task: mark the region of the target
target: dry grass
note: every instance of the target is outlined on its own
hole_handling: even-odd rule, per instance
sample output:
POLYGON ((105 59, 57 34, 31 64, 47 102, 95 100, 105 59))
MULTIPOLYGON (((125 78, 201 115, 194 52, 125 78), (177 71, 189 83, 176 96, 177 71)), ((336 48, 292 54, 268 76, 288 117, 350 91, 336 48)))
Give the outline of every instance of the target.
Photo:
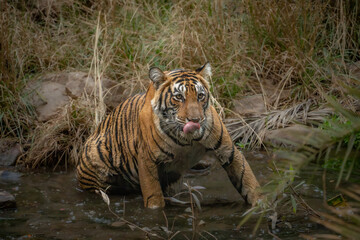
POLYGON ((28 167, 35 169, 41 167, 47 167, 54 170, 58 168, 63 169, 76 165, 81 153, 83 144, 91 132, 94 125, 94 115, 92 110, 95 106, 83 98, 79 98, 78 100, 73 100, 64 107, 63 111, 54 118, 44 123, 39 123, 37 127, 31 133, 32 140, 27 153, 18 160, 18 164, 23 164, 28 167))
POLYGON ((312 99, 305 102, 296 104, 289 108, 281 110, 274 110, 268 113, 265 113, 261 116, 242 118, 240 115, 238 118, 228 119, 224 121, 234 141, 238 142, 247 148, 253 149, 265 146, 263 142, 266 134, 271 130, 288 127, 289 126, 296 123, 307 124, 314 124, 323 122, 332 115, 334 111, 331 108, 319 107, 312 99))
POLYGON ((247 25, 250 36, 254 38, 249 57, 256 75, 250 76, 255 84, 261 80, 265 85, 275 85, 275 91, 271 91, 269 97, 267 91, 263 92, 266 98, 280 96, 284 90, 291 89, 291 97, 282 102, 275 101, 269 108, 276 109, 287 104, 292 104, 297 101, 310 98, 319 97, 323 99, 321 94, 337 86, 333 76, 340 75, 348 71, 347 63, 353 61, 359 57, 359 35, 360 26, 358 16, 360 9, 357 1, 320 1, 315 4, 308 1, 269 1, 248 1, 249 20, 247 25))
MULTIPOLYGON (((347 97, 339 88, 339 80, 348 73, 347 63, 359 58, 359 7, 357 1, 350 0, 324 1, 314 4, 308 1, 248 1, 219 0, 181 1, 157 1, 159 2, 122 0, 96 1, 67 0, 55 1, 39 1, 47 4, 37 5, 35 1, 1 1, 0 33, 0 69, 1 111, 0 115, 1 129, 1 137, 13 136, 24 142, 40 139, 39 134, 47 129, 45 125, 41 131, 35 130, 36 118, 31 105, 22 94, 22 90, 29 78, 49 72, 78 70, 89 71, 95 79, 106 76, 117 81, 128 89, 130 94, 144 91, 148 83, 148 68, 155 65, 163 69, 186 68, 193 69, 208 61, 212 63, 214 75, 211 83, 213 95, 219 103, 225 107, 232 107, 231 100, 236 97, 257 93, 263 94, 268 110, 287 110, 310 98, 323 103, 323 94, 333 88, 332 93, 339 97, 347 97)), ((99 87, 95 92, 95 110, 88 113, 97 119, 95 123, 100 121, 105 111, 102 105, 102 91, 99 87)), ((76 135, 76 129, 72 129, 70 135, 76 135)), ((71 125, 72 119, 63 125, 71 125)), ((54 136, 54 133, 44 135, 54 136)))

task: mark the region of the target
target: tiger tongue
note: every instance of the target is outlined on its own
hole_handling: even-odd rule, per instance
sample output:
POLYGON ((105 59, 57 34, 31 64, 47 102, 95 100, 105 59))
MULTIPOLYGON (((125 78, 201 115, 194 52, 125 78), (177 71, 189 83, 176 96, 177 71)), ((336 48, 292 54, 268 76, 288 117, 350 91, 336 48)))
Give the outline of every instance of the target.
POLYGON ((195 123, 195 122, 190 121, 186 123, 183 128, 183 132, 186 134, 188 133, 192 133, 198 129, 200 129, 200 125, 199 123, 195 123))

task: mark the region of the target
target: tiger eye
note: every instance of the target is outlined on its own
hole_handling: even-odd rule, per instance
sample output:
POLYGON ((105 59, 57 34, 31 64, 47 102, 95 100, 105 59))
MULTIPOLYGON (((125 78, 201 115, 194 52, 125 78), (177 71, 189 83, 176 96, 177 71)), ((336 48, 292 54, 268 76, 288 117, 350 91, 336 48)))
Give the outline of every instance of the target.
POLYGON ((198 94, 198 99, 201 100, 203 100, 205 98, 205 94, 201 93, 198 94))
POLYGON ((181 101, 183 100, 183 98, 182 94, 178 94, 174 96, 176 100, 181 101))

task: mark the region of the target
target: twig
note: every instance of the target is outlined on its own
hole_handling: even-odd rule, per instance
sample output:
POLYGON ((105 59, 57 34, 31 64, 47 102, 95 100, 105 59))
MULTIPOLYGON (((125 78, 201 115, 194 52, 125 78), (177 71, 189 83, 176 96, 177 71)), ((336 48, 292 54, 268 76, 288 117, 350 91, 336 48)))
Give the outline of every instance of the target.
POLYGON ((278 240, 281 240, 281 238, 280 238, 271 232, 268 225, 267 226, 268 234, 272 236, 274 238, 278 240))
POLYGON ((300 204, 311 213, 313 213, 313 215, 319 218, 321 218, 320 214, 319 214, 304 201, 302 197, 298 194, 292 186, 293 185, 289 185, 290 188, 294 195, 300 200, 300 204))

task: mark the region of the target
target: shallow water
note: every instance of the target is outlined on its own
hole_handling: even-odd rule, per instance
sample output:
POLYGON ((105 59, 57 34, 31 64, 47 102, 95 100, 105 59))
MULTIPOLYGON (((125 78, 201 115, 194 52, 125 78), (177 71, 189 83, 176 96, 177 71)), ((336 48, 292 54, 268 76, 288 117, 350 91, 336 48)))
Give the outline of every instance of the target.
MULTIPOLYGON (((0 239, 145 239, 145 232, 136 229, 132 231, 127 225, 117 226, 112 226, 118 219, 111 213, 101 197, 95 194, 81 191, 77 186, 74 171, 55 173, 17 173, 15 168, 6 168, 0 178, 0 189, 4 189, 15 196, 18 208, 14 210, 0 210, 0 239)), ((237 231, 236 227, 240 222, 242 214, 250 207, 243 204, 240 196, 232 186, 225 173, 219 166, 215 165, 209 174, 188 174, 183 180, 193 186, 198 185, 206 187, 206 191, 202 189, 203 197, 201 201, 202 210, 198 215, 197 219, 203 221, 198 230, 204 237, 199 237, 205 239, 213 239, 206 231, 220 239, 247 239, 251 236, 252 230, 256 223, 256 218, 252 219, 237 231)), ((136 225, 167 238, 163 227, 167 225, 163 212, 144 209, 141 195, 122 196, 112 194, 110 198, 112 211, 136 225)), ((282 216, 282 220, 273 232, 282 239, 298 239, 300 234, 329 233, 325 228, 309 221, 306 213, 299 211, 297 215, 290 213, 282 216)), ((184 239, 192 237, 192 223, 190 217, 180 217, 188 212, 188 206, 177 206, 169 203, 164 211, 169 223, 169 229, 173 228, 173 232, 182 231, 173 239, 184 239)), ((299 191, 307 202, 318 211, 322 209, 322 184, 320 180, 322 172, 318 170, 310 170, 313 172, 306 171, 305 177, 315 176, 305 183, 299 191)), ((247 153, 247 158, 261 184, 267 183, 272 170, 268 166, 269 157, 261 153, 247 153)), ((255 239, 274 239, 268 232, 268 223, 263 221, 255 239)), ((328 178, 330 185, 332 180, 329 173, 328 178)), ((287 205, 286 210, 292 207, 287 205)))

